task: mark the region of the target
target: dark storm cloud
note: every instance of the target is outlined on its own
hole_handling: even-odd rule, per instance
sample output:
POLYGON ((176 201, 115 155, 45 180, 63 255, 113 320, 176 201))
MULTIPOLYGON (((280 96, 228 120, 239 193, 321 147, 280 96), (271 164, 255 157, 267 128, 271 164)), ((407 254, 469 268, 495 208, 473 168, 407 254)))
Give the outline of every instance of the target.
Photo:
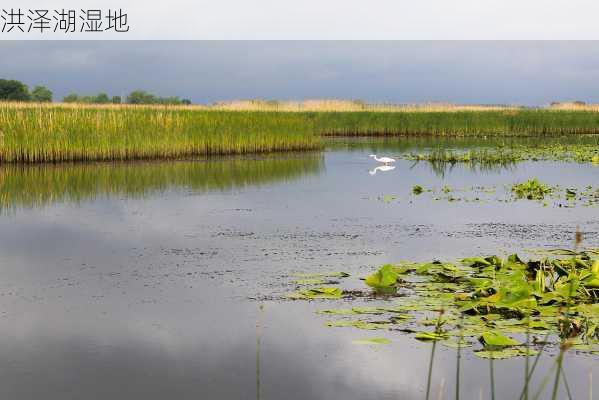
POLYGON ((13 42, 1 41, 0 46, 0 77, 19 79, 30 85, 41 84, 48 85, 59 99, 69 92, 123 94, 139 87, 164 96, 173 95, 190 98, 195 102, 209 102, 228 99, 253 98, 301 99, 306 98, 349 98, 380 102, 401 102, 450 101, 460 103, 504 103, 543 104, 555 100, 581 100, 599 103, 599 42, 492 42, 478 41, 449 42, 441 41, 373 42, 279 41, 261 42, 221 41, 217 42, 197 41, 29 41, 13 42))

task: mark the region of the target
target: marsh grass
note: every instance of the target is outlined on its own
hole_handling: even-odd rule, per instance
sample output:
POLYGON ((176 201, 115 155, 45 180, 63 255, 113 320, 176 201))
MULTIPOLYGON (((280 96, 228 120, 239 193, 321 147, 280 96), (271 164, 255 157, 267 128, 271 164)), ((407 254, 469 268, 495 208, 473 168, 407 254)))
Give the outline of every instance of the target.
POLYGON ((588 111, 533 109, 523 109, 521 110, 488 110, 482 111, 474 110, 447 112, 434 111, 378 112, 331 112, 314 113, 315 125, 321 134, 335 136, 368 136, 419 135, 452 136, 539 136, 585 134, 599 133, 599 113, 588 111))
POLYGON ((0 105, 0 161, 5 162, 89 161, 94 160, 173 159, 198 155, 237 154, 317 149, 321 146, 319 136, 314 134, 313 124, 302 115, 293 113, 263 113, 187 110, 169 107, 61 107, 0 105))
POLYGON ((599 112, 577 110, 448 108, 441 110, 424 108, 409 108, 394 112, 382 111, 332 111, 343 107, 323 108, 319 111, 258 111, 251 109, 237 111, 199 106, 180 106, 82 105, 1 103, 0 108, 0 162, 44 162, 108 160, 157 159, 177 158, 200 155, 238 154, 280 151, 309 150, 322 148, 321 136, 423 136, 446 137, 452 136, 491 137, 567 135, 599 133, 599 112))

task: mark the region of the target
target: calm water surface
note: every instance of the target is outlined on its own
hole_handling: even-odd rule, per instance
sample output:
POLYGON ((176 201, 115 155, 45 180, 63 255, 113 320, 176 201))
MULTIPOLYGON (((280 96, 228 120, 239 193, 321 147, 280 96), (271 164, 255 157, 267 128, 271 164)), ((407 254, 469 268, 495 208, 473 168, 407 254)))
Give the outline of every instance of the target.
MULTIPOLYGON (((440 171, 425 163, 399 162, 394 170, 372 174, 371 152, 392 156, 402 149, 421 149, 431 144, 423 141, 362 141, 332 144, 326 152, 212 160, 146 163, 62 165, 0 168, 0 358, 0 397, 10 399, 256 399, 401 399, 424 398, 430 346, 400 334, 328 328, 314 311, 327 307, 326 302, 292 302, 279 299, 289 290, 288 273, 343 270, 353 274, 346 284, 362 287, 358 279, 380 264, 406 259, 421 261, 517 251, 548 246, 571 247, 577 226, 585 233, 585 245, 599 247, 599 207, 561 207, 553 200, 546 206, 530 201, 504 202, 506 185, 536 177, 545 183, 581 187, 599 184, 599 168, 587 165, 535 161, 487 171, 460 165, 440 171), (409 193, 416 183, 428 188, 452 187, 457 201, 435 200, 429 192, 416 197, 409 193), (353 339, 385 335, 393 344, 376 348, 351 344, 353 339), (494 192, 474 193, 472 186, 494 187, 494 192)), ((468 399, 489 398, 489 363, 464 352, 462 397, 468 399)), ((589 374, 599 383, 599 365, 593 357, 568 354, 565 364, 574 398, 589 398, 589 374)), ((495 362, 497 398, 512 399, 520 393, 524 359, 495 362)), ((443 390, 445 398, 454 398, 455 350, 439 347, 433 378, 433 399, 443 390)), ((541 378, 554 360, 548 355, 539 368, 541 378)), ((469 147, 472 143, 446 142, 447 147, 469 147)))

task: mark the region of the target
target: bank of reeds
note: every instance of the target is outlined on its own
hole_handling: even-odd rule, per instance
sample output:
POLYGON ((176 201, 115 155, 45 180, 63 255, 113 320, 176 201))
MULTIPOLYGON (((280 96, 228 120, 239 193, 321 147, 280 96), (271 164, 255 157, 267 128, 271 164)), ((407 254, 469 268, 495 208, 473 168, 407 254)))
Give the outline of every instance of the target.
POLYGON ((398 135, 469 136, 530 136, 586 134, 599 134, 599 113, 590 111, 534 109, 523 110, 435 112, 413 111, 389 113, 377 112, 364 112, 318 113, 314 114, 315 125, 321 134, 335 136, 385 136, 398 135))
POLYGON ((454 136, 487 137, 571 135, 581 134, 599 134, 599 112, 571 110, 529 109, 504 109, 443 111, 415 110, 398 112, 344 111, 301 112, 271 111, 227 111, 179 106, 105 106, 17 104, 0 103, 0 162, 41 162, 180 158, 198 155, 235 154, 316 149, 321 147, 321 136, 422 136, 445 137, 454 136))
POLYGON ((291 113, 265 113, 185 110, 166 107, 50 107, 1 105, 0 110, 0 162, 41 162, 107 160, 156 159, 178 158, 199 155, 236 154, 316 149, 320 146, 320 140, 311 123, 303 115, 291 113))

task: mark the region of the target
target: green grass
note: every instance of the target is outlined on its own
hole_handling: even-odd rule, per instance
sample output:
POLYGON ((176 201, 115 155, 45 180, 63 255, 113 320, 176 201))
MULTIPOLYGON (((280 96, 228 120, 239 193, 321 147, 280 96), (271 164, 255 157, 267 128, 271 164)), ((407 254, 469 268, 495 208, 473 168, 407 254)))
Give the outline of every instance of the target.
POLYGON ((599 133, 599 112, 587 111, 561 111, 538 109, 435 112, 428 111, 376 112, 282 112, 260 111, 220 111, 174 107, 90 106, 22 104, 6 103, 0 105, 0 162, 45 162, 150 159, 175 159, 199 155, 240 154, 265 152, 309 150, 323 148, 322 136, 344 135, 349 136, 431 136, 437 138, 453 136, 488 137, 571 135, 599 133))

